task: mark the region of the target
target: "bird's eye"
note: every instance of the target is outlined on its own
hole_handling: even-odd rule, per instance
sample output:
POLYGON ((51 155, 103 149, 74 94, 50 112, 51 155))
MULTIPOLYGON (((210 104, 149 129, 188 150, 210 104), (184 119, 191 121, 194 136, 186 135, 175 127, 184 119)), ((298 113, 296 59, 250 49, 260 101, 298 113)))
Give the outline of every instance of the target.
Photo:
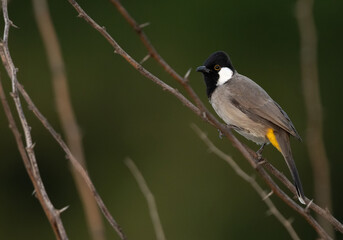
POLYGON ((214 66, 214 70, 219 71, 221 68, 219 64, 218 64, 214 66))

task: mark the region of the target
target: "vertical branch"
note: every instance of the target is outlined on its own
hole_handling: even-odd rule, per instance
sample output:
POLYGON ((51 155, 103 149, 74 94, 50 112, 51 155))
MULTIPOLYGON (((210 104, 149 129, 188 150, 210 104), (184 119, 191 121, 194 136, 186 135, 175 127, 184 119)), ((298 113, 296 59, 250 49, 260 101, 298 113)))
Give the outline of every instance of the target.
MULTIPOLYGON (((316 31, 313 13, 313 6, 314 0, 298 0, 296 7, 296 15, 299 27, 300 37, 300 53, 303 90, 307 116, 307 127, 306 134, 307 146, 313 170, 314 182, 314 192, 315 198, 319 205, 326 207, 331 211, 332 209, 330 176, 330 168, 323 140, 323 116, 320 95, 319 77, 318 75, 317 40, 316 31)), ((332 237, 334 234, 333 228, 325 221, 321 217, 317 217, 319 222, 329 233, 332 237)))
POLYGON ((8 44, 9 29, 13 24, 8 17, 7 0, 2 0, 2 10, 5 24, 3 38, 0 45, 0 53, 2 61, 10 77, 12 85, 12 97, 15 103, 16 108, 25 135, 26 147, 24 147, 21 137, 7 102, 1 83, 0 84, 0 90, 1 100, 12 131, 15 137, 19 151, 24 162, 27 171, 34 186, 35 192, 38 199, 51 225, 57 239, 68 239, 60 215, 61 211, 55 209, 48 196, 41 178, 40 175, 34 151, 34 144, 33 144, 29 126, 23 111, 18 93, 17 85, 18 83, 16 74, 17 70, 15 67, 9 51, 8 44))
MULTIPOLYGON (((34 13, 39 30, 45 47, 52 76, 53 87, 56 107, 58 114, 67 143, 71 151, 82 166, 86 169, 86 164, 80 130, 78 126, 71 102, 64 62, 56 33, 50 15, 47 0, 33 0, 34 13)), ((82 201, 88 224, 88 226, 92 239, 103 240, 105 239, 105 234, 102 219, 98 208, 90 190, 78 172, 72 167, 72 171, 75 182, 82 201)))
POLYGON ((125 158, 125 163, 138 183, 139 187, 143 194, 146 199, 148 206, 150 215, 155 232, 157 240, 166 240, 166 239, 162 226, 159 216, 155 199, 148 186, 143 176, 133 161, 129 158, 127 158, 126 160, 125 158))

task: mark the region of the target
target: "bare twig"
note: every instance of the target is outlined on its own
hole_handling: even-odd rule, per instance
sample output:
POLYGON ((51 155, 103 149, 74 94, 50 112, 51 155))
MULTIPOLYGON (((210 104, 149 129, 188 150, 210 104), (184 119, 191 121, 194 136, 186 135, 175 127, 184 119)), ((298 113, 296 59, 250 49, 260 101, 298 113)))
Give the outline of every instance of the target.
MULTIPOLYGON (((121 4, 119 0, 109 0, 114 4, 118 10, 136 32, 139 36, 141 40, 146 47, 149 52, 158 63, 173 77, 179 82, 183 83, 187 83, 187 77, 187 73, 183 80, 166 62, 157 52, 142 29, 140 27, 127 11, 121 4)), ((313 205, 312 209, 324 218, 328 220, 338 230, 343 233, 343 225, 339 222, 331 215, 326 214, 326 211, 322 209, 317 205, 313 205)), ((295 189, 293 185, 294 184, 290 184, 288 188, 295 194, 295 189)), ((212 121, 212 117, 210 116, 209 120, 212 121)), ((216 123, 212 124, 216 127, 216 123)), ((284 181, 283 184, 287 184, 284 181)), ((276 174, 275 170, 273 173, 276 174)), ((285 176, 281 174, 283 177, 285 176)), ((287 179, 288 183, 291 183, 288 181, 287 179)))
MULTIPOLYGON (((108 33, 105 28, 101 27, 91 18, 86 13, 75 0, 68 0, 78 13, 80 17, 81 17, 103 36, 113 47, 117 53, 125 59, 138 71, 144 76, 148 78, 176 97, 185 105, 200 117, 221 131, 243 155, 253 167, 254 167, 264 180, 281 199, 306 219, 310 225, 314 228, 321 237, 325 239, 331 239, 315 220, 309 215, 297 204, 280 189, 261 166, 258 162, 256 154, 250 149, 243 145, 231 132, 227 127, 222 124, 208 112, 201 101, 196 95, 190 97, 194 98, 198 106, 202 106, 200 110, 196 107, 186 98, 175 89, 171 87, 149 72, 128 55, 108 33)), ((186 84, 190 90, 191 88, 185 80, 185 86, 186 84)), ((343 232, 343 225, 341 229, 343 232)))
POLYGON ((47 216, 50 223, 54 231, 55 235, 57 239, 68 239, 64 229, 62 221, 61 222, 59 211, 55 209, 47 195, 45 188, 39 174, 39 170, 37 169, 37 165, 31 165, 31 162, 26 152, 24 144, 21 138, 21 135, 19 131, 11 111, 4 92, 1 81, 0 82, 0 96, 4 111, 9 123, 10 128, 15 138, 17 145, 19 151, 25 166, 28 174, 34 186, 34 192, 39 201, 42 206, 44 211, 47 216))
POLYGON ((213 117, 199 98, 195 92, 188 83, 188 78, 189 74, 184 77, 184 78, 179 75, 158 53, 142 29, 142 25, 138 24, 121 4, 119 0, 110 0, 111 2, 118 10, 139 36, 142 42, 148 50, 150 56, 156 60, 168 74, 169 74, 178 82, 182 85, 198 107, 202 113, 201 117, 205 119, 208 115, 213 121, 213 117))
MULTIPOLYGON (((47 1, 45 0, 33 0, 34 11, 37 24, 45 46, 49 64, 52 75, 53 88, 58 115, 59 116, 63 131, 66 137, 66 140, 71 151, 82 166, 86 170, 86 164, 82 142, 82 139, 71 102, 68 86, 68 82, 63 59, 58 39, 51 19, 47 1)), ((83 204, 83 206, 88 224, 88 228, 93 239, 101 240, 105 240, 105 233, 101 215, 91 191, 77 171, 72 168, 73 176, 83 204)))
MULTIPOLYGON (((299 27, 300 39, 300 53, 302 81, 307 117, 306 139, 308 152, 311 162, 313 171, 314 191, 315 198, 319 205, 326 207, 330 210, 332 210, 331 188, 330 177, 330 167, 323 139, 323 117, 320 93, 317 58, 317 36, 313 13, 313 6, 314 0, 298 0, 296 7, 296 16, 299 27)), ((331 226, 326 221, 317 215, 318 220, 325 229, 334 237, 334 232, 331 226)))
MULTIPOLYGON (((308 207, 324 218, 338 231, 342 233, 343 233, 343 227, 342 223, 337 220, 330 212, 325 209, 322 208, 315 203, 314 203, 312 199, 305 198, 307 199, 304 200, 308 203, 306 204, 312 203, 308 207)), ((283 183, 288 189, 294 193, 295 191, 294 185, 278 170, 272 165, 268 162, 264 163, 264 167, 283 183)))
POLYGON ((76 159, 66 144, 61 137, 54 129, 47 120, 40 112, 33 102, 30 97, 25 90, 22 85, 18 84, 18 89, 21 94, 27 103, 29 108, 41 122, 43 125, 50 133, 53 137, 58 143, 65 152, 67 157, 73 166, 79 173, 82 177, 94 196, 95 199, 101 211, 112 227, 117 233, 122 240, 127 239, 121 228, 114 219, 108 210, 106 206, 98 193, 87 172, 82 166, 76 159))
POLYGON ((139 170, 135 163, 129 158, 125 158, 125 163, 138 183, 139 187, 143 194, 146 199, 148 206, 150 215, 155 232, 157 240, 166 240, 166 239, 162 226, 159 216, 155 199, 146 182, 142 174, 139 170))
POLYGON ((109 33, 107 32, 105 28, 96 23, 80 6, 75 0, 68 0, 78 13, 78 17, 82 18, 88 23, 105 38, 114 49, 114 53, 121 55, 124 59, 144 76, 148 78, 158 85, 164 90, 172 94, 176 97, 186 106, 192 110, 195 114, 200 114, 200 110, 186 98, 176 89, 173 88, 152 74, 144 68, 136 61, 122 49, 109 33))
POLYGON ((235 171, 237 175, 250 184, 253 188, 260 196, 264 201, 269 208, 269 212, 275 216, 278 221, 283 225, 290 235, 292 239, 298 240, 300 239, 296 232, 289 221, 289 220, 284 217, 279 211, 271 200, 270 196, 273 192, 266 194, 265 192, 252 176, 250 176, 240 168, 238 164, 228 155, 223 152, 215 146, 207 136, 199 127, 194 124, 190 125, 197 134, 201 140, 205 143, 210 150, 212 152, 219 157, 229 164, 231 168, 235 171))
POLYGON ((16 75, 17 71, 12 60, 8 46, 8 39, 10 26, 13 25, 8 16, 7 4, 7 0, 2 0, 2 10, 5 24, 3 38, 0 47, 0 53, 2 61, 10 77, 12 84, 12 95, 20 120, 25 135, 26 147, 24 147, 24 143, 22 142, 20 134, 8 105, 2 86, 1 87, 1 99, 7 117, 10 123, 11 129, 15 137, 19 151, 24 162, 27 171, 34 186, 37 197, 51 225, 57 239, 68 239, 67 235, 60 217, 60 213, 53 205, 50 200, 46 191, 40 175, 34 151, 34 144, 33 144, 29 126, 23 111, 17 89, 17 77, 16 75))
POLYGON ((16 75, 16 69, 10 56, 8 48, 8 33, 11 22, 8 17, 7 8, 7 0, 2 0, 2 6, 5 22, 4 36, 0 46, 0 54, 4 65, 12 82, 12 97, 14 98, 17 110, 24 130, 27 148, 26 149, 30 162, 25 164, 26 168, 28 166, 33 169, 35 192, 54 230, 57 239, 68 239, 60 218, 60 212, 53 207, 44 189, 43 183, 40 178, 38 169, 34 154, 32 141, 30 133, 30 127, 29 127, 22 109, 18 94, 18 90, 20 92, 29 106, 36 116, 52 135, 66 153, 69 160, 70 160, 74 167, 81 175, 93 194, 99 207, 106 218, 122 240, 127 239, 121 228, 111 215, 94 186, 87 173, 79 162, 75 158, 65 143, 57 133, 51 126, 43 115, 39 111, 23 87, 18 83, 16 75))

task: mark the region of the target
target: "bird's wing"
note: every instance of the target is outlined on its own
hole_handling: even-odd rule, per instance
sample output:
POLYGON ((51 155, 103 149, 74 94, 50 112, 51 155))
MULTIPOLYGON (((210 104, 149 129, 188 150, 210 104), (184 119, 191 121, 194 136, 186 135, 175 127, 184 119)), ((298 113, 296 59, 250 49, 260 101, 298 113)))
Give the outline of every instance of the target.
POLYGON ((294 126, 290 119, 286 113, 261 87, 250 79, 240 74, 236 73, 232 79, 226 83, 226 87, 228 87, 229 93, 229 100, 238 108, 242 111, 246 113, 250 118, 256 121, 260 121, 264 122, 267 121, 283 129, 298 139, 301 140, 301 139, 294 126))

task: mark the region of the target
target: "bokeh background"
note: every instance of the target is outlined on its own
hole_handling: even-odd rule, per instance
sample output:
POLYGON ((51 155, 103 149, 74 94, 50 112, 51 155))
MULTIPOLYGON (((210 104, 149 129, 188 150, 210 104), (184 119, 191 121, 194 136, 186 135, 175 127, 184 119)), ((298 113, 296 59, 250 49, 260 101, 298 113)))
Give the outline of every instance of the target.
MULTIPOLYGON (((81 19, 67 1, 49 1, 50 9, 61 45, 69 79, 73 105, 82 131, 89 172, 95 185, 112 213, 130 239, 155 239, 146 203, 135 181, 123 162, 128 155, 136 162, 155 196, 164 230, 168 239, 291 239, 280 223, 266 213, 267 207, 248 184, 238 177, 226 163, 211 153, 189 126, 194 123, 204 130, 218 147, 233 157, 245 171, 254 176, 254 171, 228 141, 219 138, 217 130, 203 122, 173 97, 143 77, 123 60, 100 35, 81 19)), ((229 53, 237 70, 253 79, 266 89, 290 116, 300 135, 305 136, 306 120, 300 75, 298 26, 295 17, 295 1, 250 0, 236 1, 202 1, 188 0, 162 1, 150 0, 142 1, 124 0, 123 4, 139 23, 151 22, 145 31, 160 54, 182 75, 191 67, 190 83, 205 103, 207 102, 202 76, 194 71, 213 51, 223 50, 229 53)), ((335 0, 315 1, 314 12, 318 34, 320 87, 324 112, 324 139, 331 167, 332 192, 334 216, 343 221, 343 191, 341 186, 343 169, 342 152, 343 120, 341 95, 343 90, 342 72, 343 12, 343 2, 335 0)), ((0 113, 0 154, 1 158, 0 177, 0 239, 54 239, 54 235, 38 201, 32 195, 33 187, 26 173, 2 109, 0 113)), ((9 45, 15 64, 19 69, 18 77, 38 107, 56 129, 61 132, 53 98, 51 78, 43 45, 35 21, 31 2, 12 0, 9 5, 9 16, 19 28, 11 29, 9 45)), ((89 239, 83 211, 63 152, 30 111, 26 111, 32 130, 39 167, 49 195, 56 207, 71 206, 61 215, 70 239, 89 239)), ((78 2, 98 23, 105 26, 108 31, 128 53, 138 60, 142 59, 147 52, 133 31, 116 10, 108 1, 83 1, 78 2)), ((305 144, 292 140, 292 147, 306 195, 313 196, 312 172, 305 144)), ((293 226, 302 239, 315 239, 316 235, 311 227, 291 209, 273 195, 271 198, 286 217, 294 219, 293 226)), ((271 147, 267 147, 263 155, 288 176, 288 170, 280 154, 271 147)), ((170 85, 180 88, 151 58, 143 65, 170 85)), ((10 90, 9 80, 2 66, 0 74, 8 94, 10 90)), ((109 239, 119 239, 106 222, 106 233, 109 239)), ((253 148, 257 146, 239 137, 253 148)), ((257 178, 267 191, 267 187, 257 178)))

